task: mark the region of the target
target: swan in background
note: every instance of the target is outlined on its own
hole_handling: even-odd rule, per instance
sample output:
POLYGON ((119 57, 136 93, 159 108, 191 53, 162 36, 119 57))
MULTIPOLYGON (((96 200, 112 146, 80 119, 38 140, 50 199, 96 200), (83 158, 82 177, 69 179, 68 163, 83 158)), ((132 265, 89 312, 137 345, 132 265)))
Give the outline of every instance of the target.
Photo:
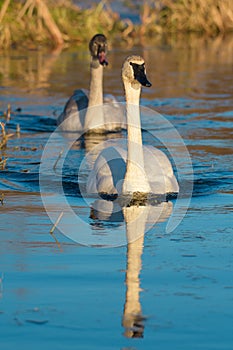
POLYGON ((73 94, 66 104, 62 113, 58 118, 57 123, 61 131, 82 132, 93 132, 100 133, 122 129, 123 120, 119 117, 119 112, 116 103, 112 96, 107 95, 105 99, 105 103, 111 103, 108 119, 105 118, 106 108, 103 108, 103 67, 109 64, 106 57, 107 51, 107 38, 102 34, 97 34, 90 40, 89 47, 91 58, 90 71, 91 75, 90 80, 89 95, 86 90, 82 89, 75 90, 73 94))
POLYGON ((151 83, 147 79, 144 60, 139 56, 130 56, 125 61, 122 68, 122 78, 125 90, 127 122, 127 146, 122 146, 119 141, 115 146, 106 148, 100 153, 95 162, 93 169, 88 177, 87 188, 87 193, 97 193, 105 195, 118 195, 122 194, 139 195, 153 193, 158 195, 172 193, 176 193, 180 190, 170 162, 165 154, 161 151, 151 146, 143 146, 142 139, 139 102, 140 100, 141 86, 151 87, 151 83))

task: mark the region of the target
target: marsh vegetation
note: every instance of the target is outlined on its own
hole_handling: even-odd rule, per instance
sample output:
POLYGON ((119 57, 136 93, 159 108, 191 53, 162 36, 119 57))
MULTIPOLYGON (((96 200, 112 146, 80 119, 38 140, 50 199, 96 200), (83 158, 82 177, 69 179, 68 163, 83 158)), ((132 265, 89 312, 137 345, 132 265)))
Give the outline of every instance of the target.
POLYGON ((215 36, 220 33, 224 33, 233 31, 233 10, 231 0, 162 0, 158 1, 152 0, 144 0, 143 4, 136 1, 128 1, 125 5, 131 9, 138 12, 140 19, 139 23, 133 23, 129 18, 121 19, 119 13, 113 11, 108 1, 100 1, 85 9, 76 5, 70 0, 26 0, 22 1, 0 0, 0 48, 17 47, 26 47, 33 48, 39 45, 45 45, 55 47, 86 42, 97 32, 108 34, 108 38, 117 39, 121 38, 123 42, 133 41, 134 42, 146 37, 150 37, 167 33, 188 33, 193 32, 215 36))

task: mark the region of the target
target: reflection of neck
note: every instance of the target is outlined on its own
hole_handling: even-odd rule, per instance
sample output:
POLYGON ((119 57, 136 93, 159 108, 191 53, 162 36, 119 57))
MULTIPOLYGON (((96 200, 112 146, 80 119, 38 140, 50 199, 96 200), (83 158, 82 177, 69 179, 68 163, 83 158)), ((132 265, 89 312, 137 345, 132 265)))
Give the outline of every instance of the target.
POLYGON ((127 152, 128 150, 127 158, 126 173, 123 186, 123 193, 134 192, 141 192, 146 193, 150 192, 150 188, 144 169, 144 161, 141 129, 140 112, 139 101, 140 97, 141 87, 139 83, 132 86, 132 84, 126 81, 124 81, 126 99, 127 107, 127 152))
POLYGON ((141 268, 141 257, 143 249, 145 226, 148 215, 148 207, 140 207, 132 206, 123 208, 123 212, 126 223, 127 237, 128 241, 127 260, 126 283, 126 298, 124 310, 123 325, 126 329, 125 334, 128 337, 140 337, 143 333, 143 319, 141 311, 140 296, 140 281, 139 276, 141 268))
POLYGON ((140 300, 140 282, 139 275, 141 268, 141 257, 143 249, 143 244, 144 238, 143 236, 136 241, 128 244, 127 256, 128 256, 127 262, 126 283, 126 293, 124 311, 123 321, 123 325, 125 329, 125 335, 128 337, 133 337, 135 332, 140 332, 140 329, 136 329, 137 326, 138 328, 141 320, 142 320, 142 316, 140 300))
POLYGON ((93 60, 91 64, 91 77, 90 81, 89 98, 88 107, 86 114, 85 119, 85 129, 90 129, 93 127, 98 127, 99 125, 103 125, 103 117, 102 108, 89 108, 90 107, 98 106, 102 106, 103 104, 103 66, 93 60))

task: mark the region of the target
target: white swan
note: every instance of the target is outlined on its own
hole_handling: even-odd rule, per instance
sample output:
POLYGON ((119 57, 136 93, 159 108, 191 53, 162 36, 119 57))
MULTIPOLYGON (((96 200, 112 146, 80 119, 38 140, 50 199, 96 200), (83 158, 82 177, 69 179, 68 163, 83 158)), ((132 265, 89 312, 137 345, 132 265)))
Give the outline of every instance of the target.
MULTIPOLYGON (((90 72, 91 72, 89 95, 86 90, 82 89, 75 90, 73 94, 66 104, 63 111, 57 120, 60 130, 64 131, 79 132, 95 132, 99 133, 118 130, 122 128, 123 122, 119 118, 119 112, 114 113, 114 103, 112 106, 110 115, 106 121, 105 118, 106 111, 102 109, 103 103, 103 67, 108 64, 106 57, 107 49, 107 40, 105 36, 101 34, 96 34, 91 40, 89 44, 89 48, 91 56, 90 72)), ((107 95, 105 98, 106 102, 116 102, 112 96, 107 95)))
POLYGON ((165 154, 161 151, 151 146, 142 146, 142 140, 139 103, 140 98, 141 86, 151 87, 151 83, 147 80, 144 60, 139 56, 130 56, 125 60, 122 70, 122 78, 125 91, 127 111, 127 146, 124 147, 119 144, 115 146, 104 149, 99 155, 96 160, 87 182, 87 193, 94 193, 114 195, 118 194, 132 194, 136 193, 147 194, 149 193, 160 194, 176 193, 180 190, 170 162, 165 154))

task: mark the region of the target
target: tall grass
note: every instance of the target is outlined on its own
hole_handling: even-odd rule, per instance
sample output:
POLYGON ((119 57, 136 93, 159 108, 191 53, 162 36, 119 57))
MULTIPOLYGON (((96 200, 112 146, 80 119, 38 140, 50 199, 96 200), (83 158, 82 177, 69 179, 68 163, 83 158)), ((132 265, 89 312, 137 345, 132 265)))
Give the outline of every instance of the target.
POLYGON ((135 6, 140 13, 141 22, 139 25, 135 25, 129 20, 122 21, 117 13, 112 11, 106 0, 101 1, 97 4, 85 10, 75 6, 71 0, 26 0, 22 1, 18 0, 0 0, 0 48, 6 48, 12 46, 17 46, 34 47, 41 44, 50 46, 67 45, 73 42, 78 43, 87 42, 91 36, 98 32, 106 33, 109 38, 120 38, 132 43, 140 37, 150 37, 157 33, 176 33, 181 32, 188 33, 192 32, 205 33, 210 36, 214 36, 220 33, 225 33, 233 30, 233 11, 232 0, 146 0, 142 3, 134 0, 126 0, 130 10, 135 6))
POLYGON ((41 0, 11 1, 7 0, 3 1, 0 0, 0 48, 6 48, 10 46, 35 46, 40 44, 52 46, 56 46, 60 44, 68 44, 74 42, 80 43, 84 42, 97 32, 106 32, 110 38, 115 33, 124 32, 125 26, 119 18, 118 14, 114 13, 109 6, 102 2, 86 10, 82 10, 73 4, 71 0, 41 0))
POLYGON ((140 29, 143 34, 149 35, 156 32, 194 32, 205 33, 209 35, 215 35, 219 33, 225 33, 233 30, 233 5, 232 0, 154 0, 152 1, 144 1, 141 10, 141 27, 140 29))
POLYGON ((112 11, 110 7, 106 5, 103 0, 96 5, 90 8, 83 10, 73 6, 72 7, 66 6, 57 6, 51 7, 51 12, 57 24, 64 36, 65 40, 70 41, 74 41, 78 42, 89 41, 90 37, 99 32, 106 32, 110 37, 118 32, 121 32, 124 28, 123 22, 121 22, 118 14, 112 11))

